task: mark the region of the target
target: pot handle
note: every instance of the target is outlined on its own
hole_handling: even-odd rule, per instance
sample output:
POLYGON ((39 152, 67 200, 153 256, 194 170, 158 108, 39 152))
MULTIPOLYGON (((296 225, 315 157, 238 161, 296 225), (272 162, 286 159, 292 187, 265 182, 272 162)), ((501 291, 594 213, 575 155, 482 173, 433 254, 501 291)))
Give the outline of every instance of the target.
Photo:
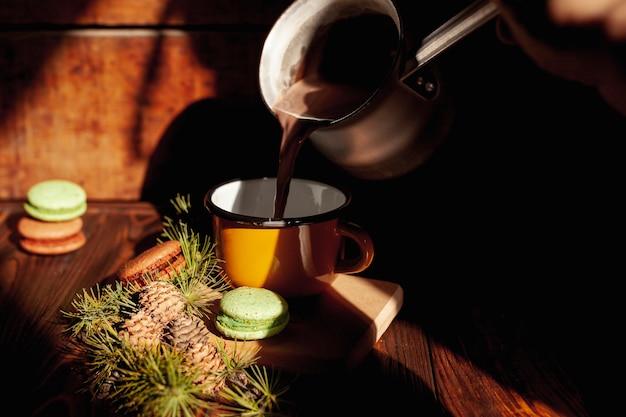
POLYGON ((436 97, 438 90, 436 79, 432 74, 426 71, 420 71, 423 67, 440 54, 498 15, 500 10, 489 0, 475 0, 475 1, 443 24, 424 39, 416 53, 414 60, 410 60, 405 64, 404 73, 399 79, 425 98, 430 99, 436 97))

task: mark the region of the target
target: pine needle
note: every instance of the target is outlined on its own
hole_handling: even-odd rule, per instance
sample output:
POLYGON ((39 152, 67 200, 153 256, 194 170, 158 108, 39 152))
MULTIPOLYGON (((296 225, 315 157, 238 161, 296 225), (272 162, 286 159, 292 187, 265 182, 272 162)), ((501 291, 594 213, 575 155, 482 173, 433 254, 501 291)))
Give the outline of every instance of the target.
POLYGON ((146 350, 139 353, 131 349, 120 351, 126 355, 123 362, 128 367, 120 371, 121 375, 116 382, 116 389, 112 397, 113 402, 119 411, 126 413, 135 413, 140 416, 183 417, 191 417, 196 415, 198 410, 207 406, 206 396, 202 394, 202 387, 194 384, 195 375, 184 371, 183 363, 184 359, 183 355, 164 345, 160 345, 155 348, 146 350))
MULTIPOLYGON (((132 283, 125 285, 118 281, 102 287, 98 284, 75 295, 69 310, 60 312, 68 322, 64 332, 68 337, 67 348, 85 376, 84 391, 90 392, 97 398, 106 400, 122 415, 161 417, 196 417, 201 411, 211 415, 278 416, 280 398, 288 388, 279 382, 278 374, 268 372, 266 368, 257 365, 260 346, 240 348, 238 342, 228 351, 217 336, 215 342, 224 365, 220 371, 212 370, 212 378, 201 379, 225 382, 225 387, 217 394, 208 396, 206 383, 197 383, 201 371, 199 366, 189 365, 186 350, 178 351, 162 340, 140 347, 133 347, 121 330, 128 333, 129 329, 124 327, 131 317, 141 312, 139 302, 144 286, 132 283)), ((215 245, 208 236, 203 236, 191 229, 182 218, 174 219, 165 217, 163 224, 163 231, 160 240, 175 239, 180 242, 186 266, 170 281, 180 292, 184 301, 184 313, 207 319, 212 312, 211 308, 230 287, 220 261, 215 254, 215 245)), ((182 217, 190 211, 190 197, 178 196, 172 202, 178 215, 182 217)), ((144 278, 147 283, 160 278, 146 274, 144 278)), ((145 331, 145 323, 137 320, 132 323, 145 331)))

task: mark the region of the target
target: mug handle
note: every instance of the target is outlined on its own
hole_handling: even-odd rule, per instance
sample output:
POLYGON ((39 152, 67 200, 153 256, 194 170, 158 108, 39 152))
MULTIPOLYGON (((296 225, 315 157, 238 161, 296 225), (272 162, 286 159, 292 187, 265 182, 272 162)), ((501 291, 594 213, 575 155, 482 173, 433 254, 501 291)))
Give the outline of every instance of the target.
POLYGON ((340 222, 338 226, 338 232, 343 237, 354 241, 359 249, 359 253, 353 257, 344 259, 344 258, 338 260, 335 266, 335 273, 343 273, 348 274, 361 272, 367 268, 372 262, 374 254, 374 249, 372 240, 368 232, 360 226, 351 222, 340 222))

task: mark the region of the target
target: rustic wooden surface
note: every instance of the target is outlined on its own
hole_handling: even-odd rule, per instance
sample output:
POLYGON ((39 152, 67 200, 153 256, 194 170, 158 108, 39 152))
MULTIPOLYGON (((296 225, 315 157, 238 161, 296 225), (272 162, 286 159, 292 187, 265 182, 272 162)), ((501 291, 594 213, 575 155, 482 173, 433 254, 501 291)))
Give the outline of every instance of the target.
POLYGON ((93 199, 138 200, 150 157, 171 121, 188 106, 201 99, 214 97, 242 103, 258 95, 258 61, 262 45, 269 27, 289 2, 285 1, 235 3, 203 1, 172 2, 163 0, 131 2, 114 0, 92 1, 73 0, 62 3, 47 1, 34 3, 10 0, 0 3, 0 200, 23 198, 29 187, 39 180, 60 177, 79 182, 93 199))
MULTIPOLYGON (((563 368, 558 354, 544 340, 541 349, 523 337, 529 330, 523 326, 525 315, 498 322, 486 307, 476 305, 469 309, 453 304, 434 307, 426 301, 434 295, 424 294, 424 305, 428 305, 428 312, 416 313, 415 306, 420 300, 409 300, 361 364, 351 371, 324 372, 318 375, 300 375, 292 384, 288 398, 293 401, 289 409, 295 415, 408 415, 458 417, 510 416, 539 417, 584 417, 591 415, 586 408, 587 392, 579 389, 588 387, 576 378, 576 370, 563 368)), ((148 203, 91 203, 84 217, 88 245, 74 253, 60 256, 32 256, 21 251, 15 241, 15 222, 23 213, 21 202, 0 202, 0 354, 3 369, 10 369, 10 384, 3 389, 1 398, 18 406, 22 416, 78 417, 104 414, 89 398, 75 393, 80 383, 64 361, 59 344, 59 308, 67 308, 76 291, 112 277, 124 262, 154 243, 162 225, 160 215, 148 203)))
POLYGON ((227 347, 238 348, 260 349, 258 364, 293 373, 325 373, 342 372, 357 367, 387 329, 400 310, 403 300, 403 292, 401 287, 393 282, 370 279, 352 275, 341 275, 337 277, 332 286, 322 293, 306 300, 290 300, 290 321, 285 329, 279 334, 271 338, 245 342, 223 338, 211 319, 208 323, 208 327, 227 347))
MULTIPOLYGON (((459 110, 453 133, 426 169, 388 184, 364 183, 350 179, 308 150, 297 167, 302 175, 348 187, 354 196, 351 218, 371 232, 377 245, 376 259, 368 271, 369 277, 399 282, 406 291, 404 307, 359 368, 347 373, 299 378, 291 389, 298 415, 405 415, 455 417, 578 417, 615 415, 621 407, 621 385, 614 382, 623 364, 621 295, 616 289, 623 267, 619 225, 623 221, 621 145, 626 126, 605 107, 594 92, 543 75, 515 46, 500 45, 487 27, 484 36, 466 40, 440 59, 459 110), (411 219, 400 228, 387 219, 411 219), (411 237, 410 246, 398 239, 398 233, 411 237)), ((108 277, 138 250, 153 242, 161 224, 157 212, 147 204, 136 203, 147 167, 151 165, 153 200, 166 201, 172 192, 193 187, 200 198, 208 184, 242 175, 274 174, 276 152, 265 149, 280 136, 265 125, 257 130, 264 143, 250 147, 250 158, 241 157, 243 145, 222 136, 227 113, 202 100, 216 98, 242 104, 259 94, 256 84, 258 55, 267 30, 289 1, 47 0, 38 1, 4 0, 0 2, 0 340, 4 385, 0 399, 21 408, 20 416, 85 416, 98 414, 88 398, 75 394, 78 382, 58 354, 57 311, 81 288, 108 277), (90 204, 85 228, 92 238, 81 252, 59 257, 33 257, 18 250, 13 235, 15 220, 29 185, 59 174, 85 185, 90 200, 126 200, 115 204, 90 204), (216 138, 211 151, 227 167, 207 173, 208 159, 194 149, 205 137, 216 138), (190 116, 176 122, 182 133, 163 145, 164 131, 181 112, 190 116), (157 147, 165 158, 153 165, 149 160, 157 147)), ((424 36, 469 1, 422 2, 406 0, 405 21, 424 36), (439 9, 436 16, 423 8, 439 9)))

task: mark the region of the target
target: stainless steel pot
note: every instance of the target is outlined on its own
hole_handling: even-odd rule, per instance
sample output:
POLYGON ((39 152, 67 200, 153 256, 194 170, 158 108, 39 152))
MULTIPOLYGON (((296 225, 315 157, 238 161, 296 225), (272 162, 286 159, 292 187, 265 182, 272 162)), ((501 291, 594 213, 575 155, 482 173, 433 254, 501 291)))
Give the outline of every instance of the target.
MULTIPOLYGON (((315 130, 309 137, 314 146, 327 158, 354 176, 367 179, 382 179, 400 176, 416 168, 427 160, 447 134, 453 114, 435 65, 425 65, 442 51, 495 15, 495 9, 487 0, 480 0, 456 16, 425 40, 416 56, 405 60, 403 27, 398 11, 391 0, 295 0, 276 21, 266 39, 260 60, 259 79, 262 97, 271 111, 283 92, 296 82, 299 66, 321 28, 326 27, 339 20, 374 13, 387 16, 393 20, 398 37, 394 60, 386 74, 366 100, 346 113, 336 115, 327 126, 315 130)), ((369 68, 359 68, 360 72, 369 68)))

